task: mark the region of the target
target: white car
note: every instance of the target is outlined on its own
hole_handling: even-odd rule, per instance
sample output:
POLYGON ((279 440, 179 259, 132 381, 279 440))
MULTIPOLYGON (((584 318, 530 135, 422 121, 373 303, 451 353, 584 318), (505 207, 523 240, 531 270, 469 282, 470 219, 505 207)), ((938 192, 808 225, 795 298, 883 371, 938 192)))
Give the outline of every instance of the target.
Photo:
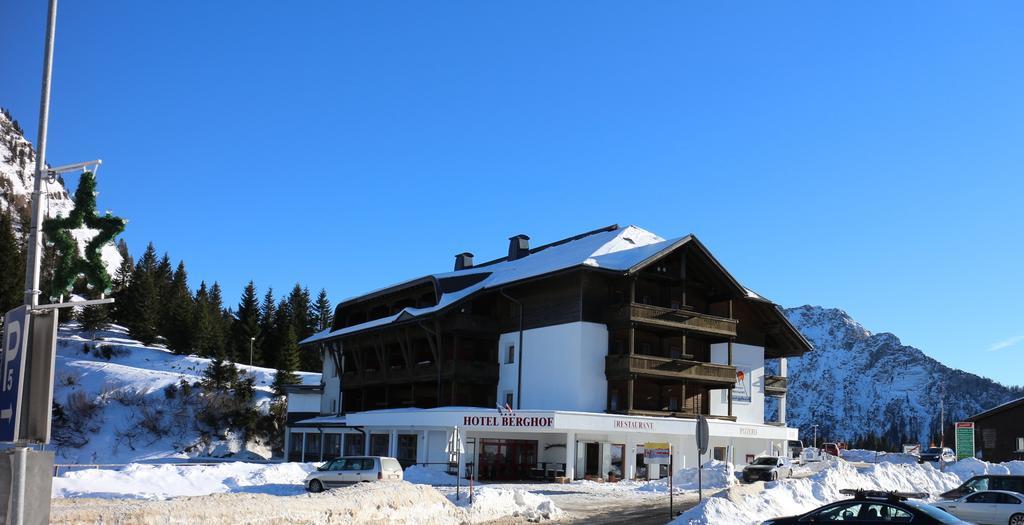
POLYGON ((390 457, 366 456, 358 457, 343 457, 328 461, 307 476, 304 482, 306 489, 311 492, 320 492, 327 488, 332 488, 355 483, 375 481, 398 481, 403 479, 403 469, 397 460, 390 457))
POLYGON ((963 520, 980 525, 1024 525, 1024 494, 1014 492, 998 490, 976 492, 955 500, 937 502, 933 505, 963 520))

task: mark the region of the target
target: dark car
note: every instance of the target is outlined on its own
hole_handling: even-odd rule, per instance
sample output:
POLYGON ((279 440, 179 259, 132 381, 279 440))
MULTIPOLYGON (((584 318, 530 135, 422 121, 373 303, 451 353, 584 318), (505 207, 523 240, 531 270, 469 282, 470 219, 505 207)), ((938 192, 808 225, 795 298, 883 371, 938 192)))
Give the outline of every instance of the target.
POLYGON ((975 492, 990 490, 1002 490, 1015 492, 1024 494, 1024 476, 1018 475, 979 475, 971 478, 958 487, 942 494, 941 497, 945 499, 956 499, 975 492))
POLYGON ((789 459, 780 457, 770 456, 763 456, 757 458, 743 469, 742 474, 743 482, 766 481, 773 481, 792 476, 792 467, 789 459))
POLYGON ((835 502, 801 515, 774 519, 765 521, 760 525, 801 525, 841 521, 846 524, 877 524, 881 522, 898 523, 912 523, 916 525, 954 525, 967 523, 940 509, 922 502, 911 501, 911 498, 925 498, 928 494, 856 490, 841 490, 841 494, 854 495, 851 499, 835 502))
POLYGON ((952 449, 945 447, 930 447, 920 453, 918 463, 931 462, 937 462, 948 463, 956 461, 956 456, 952 449))

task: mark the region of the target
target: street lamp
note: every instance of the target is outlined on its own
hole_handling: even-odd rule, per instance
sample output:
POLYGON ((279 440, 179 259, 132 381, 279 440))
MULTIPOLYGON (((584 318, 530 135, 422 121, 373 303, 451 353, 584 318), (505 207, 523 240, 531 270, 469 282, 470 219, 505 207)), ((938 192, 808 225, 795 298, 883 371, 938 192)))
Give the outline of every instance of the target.
POLYGON ((811 426, 814 431, 814 448, 817 449, 817 433, 818 425, 816 424, 812 424, 811 426))
POLYGON ((256 337, 251 337, 250 340, 250 367, 254 366, 253 365, 253 345, 255 338, 256 337))

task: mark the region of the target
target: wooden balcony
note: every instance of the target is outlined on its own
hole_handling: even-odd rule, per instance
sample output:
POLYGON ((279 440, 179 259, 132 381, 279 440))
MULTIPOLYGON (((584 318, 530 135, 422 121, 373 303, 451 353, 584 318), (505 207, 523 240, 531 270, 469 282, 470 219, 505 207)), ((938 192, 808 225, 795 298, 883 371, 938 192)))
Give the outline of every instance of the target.
POLYGON ((694 381, 713 384, 723 388, 733 386, 736 381, 736 370, 734 366, 686 360, 643 355, 608 355, 606 359, 606 376, 610 379, 623 379, 633 374, 654 377, 694 381))
MULTIPOLYGON (((402 384, 418 382, 429 382, 438 380, 438 369, 435 363, 416 364, 412 368, 400 367, 391 368, 386 371, 380 370, 370 370, 362 372, 350 372, 342 375, 342 388, 356 388, 368 386, 378 386, 402 384)), ((445 363, 441 370, 440 378, 476 383, 497 383, 499 372, 497 363, 473 361, 459 361, 445 363)))
POLYGON ((737 333, 737 320, 710 315, 686 309, 676 309, 637 303, 633 303, 613 309, 610 313, 610 320, 629 321, 658 327, 685 330, 713 336, 726 337, 735 337, 737 333))
POLYGON ((764 378, 764 387, 765 395, 772 396, 782 396, 786 395, 788 386, 788 378, 784 376, 765 375, 764 378))
MULTIPOLYGON (((689 419, 697 419, 699 415, 695 413, 672 411, 660 411, 650 410, 630 409, 626 410, 613 411, 614 413, 626 415, 662 417, 671 417, 689 419)), ((728 416, 704 414, 704 418, 732 421, 737 421, 737 416, 728 416)))

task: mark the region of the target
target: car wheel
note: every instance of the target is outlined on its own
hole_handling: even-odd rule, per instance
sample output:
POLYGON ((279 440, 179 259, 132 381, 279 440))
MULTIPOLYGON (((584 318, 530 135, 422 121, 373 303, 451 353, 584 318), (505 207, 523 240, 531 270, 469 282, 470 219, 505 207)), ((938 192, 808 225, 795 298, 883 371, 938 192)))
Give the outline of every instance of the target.
POLYGON ((1024 514, 1019 513, 1011 516, 1009 520, 1008 525, 1024 525, 1024 514))
POLYGON ((323 491, 323 485, 321 481, 314 479, 309 484, 309 491, 313 493, 318 493, 323 491))

